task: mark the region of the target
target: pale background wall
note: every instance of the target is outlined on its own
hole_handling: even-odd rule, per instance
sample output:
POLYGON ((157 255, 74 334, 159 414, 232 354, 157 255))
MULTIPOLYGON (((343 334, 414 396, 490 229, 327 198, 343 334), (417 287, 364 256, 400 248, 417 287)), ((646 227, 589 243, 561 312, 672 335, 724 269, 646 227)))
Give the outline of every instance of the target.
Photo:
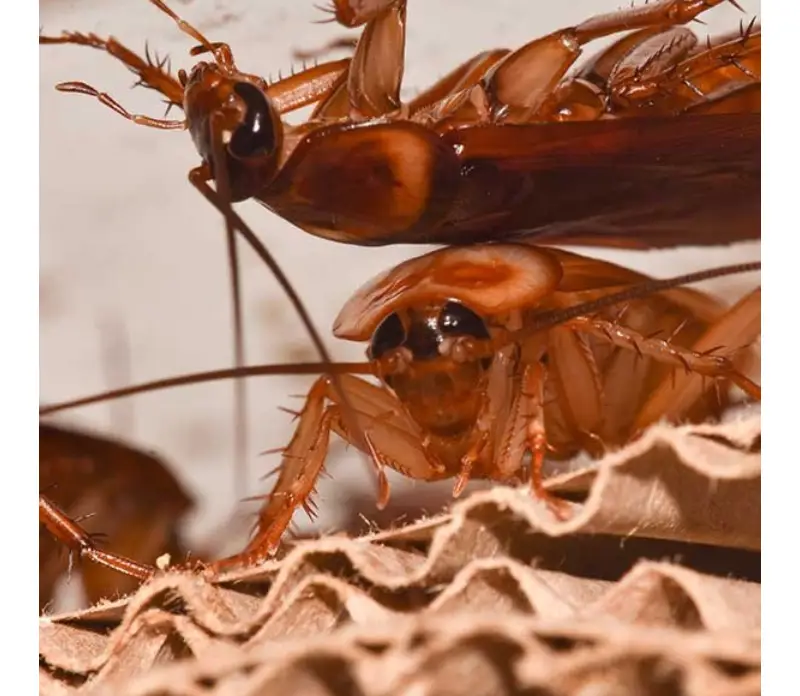
MULTIPOLYGON (((222 219, 188 184, 185 173, 199 162, 187 133, 157 131, 132 125, 89 98, 55 93, 54 82, 80 79, 112 94, 128 108, 160 117, 163 108, 151 92, 128 89, 133 77, 112 59, 88 49, 55 46, 41 48, 40 88, 41 158, 41 293, 40 332, 41 401, 52 402, 119 385, 121 377, 108 374, 105 346, 115 336, 128 336, 132 379, 137 382, 185 372, 227 367, 231 364, 230 305, 222 219)), ((58 420, 120 435, 164 455, 198 498, 200 508, 190 530, 197 539, 244 507, 237 504, 232 475, 232 385, 216 384, 175 390, 75 411, 58 420)), ((535 36, 620 6, 619 0, 581 0, 541 2, 526 0, 411 0, 408 16, 406 95, 430 83, 470 55, 493 46, 519 46, 535 36)), ((315 48, 345 32, 333 24, 311 24, 323 15, 305 0, 173 0, 173 7, 212 39, 231 43, 241 69, 272 76, 290 71, 293 49, 315 48)), ((319 326, 326 330, 350 293, 374 274, 423 249, 408 247, 365 249, 334 244, 308 236, 250 202, 239 209, 285 267, 319 326)), ((112 34, 137 51, 145 45, 171 56, 174 68, 191 66, 191 40, 144 0, 41 0, 40 23, 49 35, 67 29, 112 34)), ((287 300, 247 248, 243 258, 249 360, 255 363, 316 358, 287 300)), ((299 405, 290 395, 303 393, 309 378, 263 378, 250 383, 250 495, 265 491, 257 477, 276 466, 276 457, 258 457, 257 452, 285 444, 291 433, 290 417, 275 407, 299 405)), ((603 252, 597 254, 664 276, 733 261, 760 258, 760 245, 750 244, 731 249, 687 250, 646 254, 603 252)), ((320 483, 322 526, 332 524, 332 504, 343 485, 371 491, 365 464, 336 444, 329 467, 336 478, 320 483)), ((708 13, 698 33, 735 27, 742 15, 727 4, 708 13)), ((704 286, 733 298, 759 281, 753 274, 704 286)), ((335 358, 354 361, 363 357, 363 347, 329 340, 335 358)), ((761 10, 759 2, 742 0, 748 18, 761 10)))

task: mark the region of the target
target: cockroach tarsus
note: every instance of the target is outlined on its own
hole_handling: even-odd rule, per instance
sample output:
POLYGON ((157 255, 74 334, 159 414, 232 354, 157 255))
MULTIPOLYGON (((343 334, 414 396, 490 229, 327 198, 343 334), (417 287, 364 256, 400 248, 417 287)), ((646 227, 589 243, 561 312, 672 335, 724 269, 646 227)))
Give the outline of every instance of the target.
MULTIPOLYGON (((745 375, 757 358, 750 346, 760 334, 760 287, 728 309, 704 293, 677 286, 714 276, 761 268, 758 262, 659 281, 616 265, 564 251, 521 244, 496 244, 444 248, 408 261, 373 279, 352 296, 333 324, 336 337, 369 343, 366 364, 270 366, 175 378, 41 409, 42 414, 134 393, 236 375, 326 372, 310 388, 292 439, 283 450, 276 483, 259 513, 255 533, 242 552, 207 566, 212 575, 236 565, 256 564, 274 554, 297 507, 313 513, 312 495, 323 468, 332 431, 372 458, 380 484, 379 506, 389 498, 385 467, 418 480, 454 479, 453 495, 459 495, 470 478, 524 484, 562 518, 570 505, 547 492, 540 477, 544 457, 565 458, 584 450, 598 458, 609 448, 625 445, 656 421, 702 421, 719 415, 730 401, 726 390, 714 388, 735 385, 756 401, 762 390, 745 375), (343 422, 341 388, 354 411, 356 430, 343 422), (340 377, 337 385, 330 376, 334 368, 340 377)), ((55 534, 91 559, 91 540, 63 527, 55 534)))
MULTIPOLYGON (((683 25, 724 0, 664 0, 592 18, 533 41, 514 51, 503 49, 478 54, 405 105, 399 97, 404 65, 406 0, 334 1, 331 12, 346 27, 364 27, 352 58, 324 63, 273 83, 238 69, 230 45, 211 41, 159 0, 148 0, 198 43, 190 55, 210 54, 212 58, 174 76, 165 61, 139 56, 115 40, 78 32, 39 37, 42 44, 77 44, 105 51, 133 71, 141 85, 160 93, 169 105, 184 110, 183 120, 131 114, 110 96, 79 80, 60 84, 59 90, 89 95, 132 122, 164 130, 189 130, 202 162, 188 174, 191 184, 225 216, 232 291, 235 365, 241 367, 245 358, 235 231, 242 235, 273 273, 292 302, 324 363, 332 360, 303 303, 273 257, 230 205, 251 198, 309 233, 350 244, 437 243, 456 244, 530 237, 538 242, 644 247, 723 243, 760 237, 760 32, 752 25, 702 46, 683 25), (587 43, 633 29, 572 75, 567 75, 587 43), (294 127, 282 119, 290 111, 315 104, 310 120, 294 127)), ((244 387, 237 381, 237 441, 240 452, 245 440, 244 387)))

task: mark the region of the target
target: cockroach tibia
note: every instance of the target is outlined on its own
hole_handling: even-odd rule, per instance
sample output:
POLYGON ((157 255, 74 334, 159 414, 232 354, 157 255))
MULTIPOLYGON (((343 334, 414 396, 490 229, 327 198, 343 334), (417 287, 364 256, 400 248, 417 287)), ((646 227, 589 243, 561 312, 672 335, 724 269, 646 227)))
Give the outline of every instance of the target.
MULTIPOLYGON (((545 455, 563 459, 584 450, 595 456, 628 442, 657 420, 700 421, 717 416, 729 402, 728 386, 735 385, 751 398, 760 400, 760 387, 746 376, 758 358, 751 346, 760 334, 760 288, 727 309, 706 294, 652 279, 616 265, 566 252, 515 243, 445 248, 405 262, 363 286, 344 307, 333 326, 336 337, 369 343, 367 363, 329 366, 340 377, 320 376, 310 389, 291 442, 284 450, 276 484, 261 510, 255 535, 242 553, 211 566, 216 570, 238 563, 256 563, 274 553, 297 507, 307 506, 325 465, 331 431, 369 455, 378 473, 381 505, 389 498, 385 466, 417 480, 454 479, 454 496, 473 478, 510 483, 529 482, 531 491, 563 516, 567 504, 544 491, 540 470, 545 455), (353 412, 352 427, 343 417, 344 396, 353 412), (379 385, 364 380, 364 374, 378 378, 379 385)), ((124 390, 47 409, 41 413, 202 379, 191 376, 124 390)), ((288 368, 248 368, 248 374, 279 374, 288 368)), ((319 366, 304 364, 290 371, 308 373, 319 366)))

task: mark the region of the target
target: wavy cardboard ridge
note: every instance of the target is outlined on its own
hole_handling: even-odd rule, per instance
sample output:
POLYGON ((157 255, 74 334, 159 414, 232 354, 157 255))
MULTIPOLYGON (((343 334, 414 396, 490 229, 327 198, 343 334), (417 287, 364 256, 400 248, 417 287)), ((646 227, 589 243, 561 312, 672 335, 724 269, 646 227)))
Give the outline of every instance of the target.
POLYGON ((324 672, 332 679, 348 673, 363 694, 406 692, 381 690, 366 676, 372 668, 399 679, 410 664, 420 693, 454 693, 429 665, 433 654, 448 664, 463 659, 486 663, 487 684, 492 683, 499 644, 519 657, 512 673, 551 674, 555 684, 587 684, 604 674, 618 674, 622 693, 663 672, 676 677, 687 695, 713 686, 714 694, 757 693, 757 659, 746 667, 718 668, 720 658, 659 652, 642 656, 637 650, 638 639, 609 647, 605 637, 587 652, 581 639, 537 670, 541 640, 524 641, 507 627, 516 622, 562 622, 568 635, 611 625, 615 637, 666 632, 678 653, 688 636, 707 638, 711 653, 725 643, 753 657, 760 624, 760 584, 729 578, 730 565, 722 562, 720 574, 653 560, 633 561, 652 547, 651 558, 657 558, 663 541, 678 543, 684 556, 703 558, 719 553, 741 553, 757 560, 760 530, 760 420, 754 417, 719 425, 672 428, 657 425, 631 446, 609 456, 592 469, 574 472, 549 482, 555 489, 586 493, 570 521, 556 522, 526 491, 500 487, 472 495, 449 513, 403 528, 352 539, 333 537, 297 543, 286 555, 257 568, 231 573, 214 584, 189 573, 168 573, 153 579, 132 596, 73 614, 40 619, 41 693, 122 693, 237 693, 230 684, 242 684, 241 666, 217 682, 192 675, 199 665, 235 664, 254 658, 259 666, 247 668, 249 684, 291 684, 307 693, 337 693, 315 665, 324 663, 348 665, 324 672), (435 632, 459 624, 459 617, 477 613, 495 621, 490 638, 450 635, 443 643, 431 643, 428 657, 400 640, 419 621, 435 632), (386 659, 366 656, 361 641, 378 641, 385 626, 393 627, 386 659), (156 681, 173 670, 184 670, 193 684, 179 680, 156 681), (348 630, 364 635, 347 645, 348 630))

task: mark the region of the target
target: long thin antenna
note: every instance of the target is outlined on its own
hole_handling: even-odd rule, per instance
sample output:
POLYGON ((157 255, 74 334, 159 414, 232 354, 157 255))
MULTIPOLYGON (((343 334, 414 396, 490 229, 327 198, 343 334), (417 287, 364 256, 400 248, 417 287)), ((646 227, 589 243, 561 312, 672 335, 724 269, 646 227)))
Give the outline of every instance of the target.
MULTIPOLYGON (((248 496, 248 456, 249 430, 247 400, 247 383, 240 379, 234 379, 234 490, 237 498, 241 500, 248 496)), ((246 365, 241 289, 241 279, 238 260, 236 231, 229 215, 224 214, 227 248, 232 294, 232 309, 234 336, 234 364, 237 369, 246 365)), ((225 148, 220 138, 212 137, 216 173, 217 191, 220 198, 230 209, 231 193, 225 155, 225 148)), ((221 131, 215 128, 215 120, 212 116, 211 125, 211 132, 214 136, 221 131)))
POLYGON ((318 375, 323 373, 354 374, 374 375, 375 371, 371 363, 365 362, 342 362, 338 363, 303 362, 295 363, 264 365, 254 365, 241 368, 231 368, 193 373, 157 380, 108 391, 77 399, 41 406, 38 415, 45 416, 75 408, 132 396, 139 394, 179 387, 247 377, 281 375, 318 375))
POLYGON ((761 261, 719 267, 673 277, 667 279, 649 280, 615 293, 610 294, 595 300, 579 304, 572 307, 544 312, 536 316, 529 327, 514 333, 515 336, 536 332, 559 324, 574 318, 591 314, 614 305, 645 297, 659 292, 681 286, 688 285, 723 276, 761 270, 761 261))

